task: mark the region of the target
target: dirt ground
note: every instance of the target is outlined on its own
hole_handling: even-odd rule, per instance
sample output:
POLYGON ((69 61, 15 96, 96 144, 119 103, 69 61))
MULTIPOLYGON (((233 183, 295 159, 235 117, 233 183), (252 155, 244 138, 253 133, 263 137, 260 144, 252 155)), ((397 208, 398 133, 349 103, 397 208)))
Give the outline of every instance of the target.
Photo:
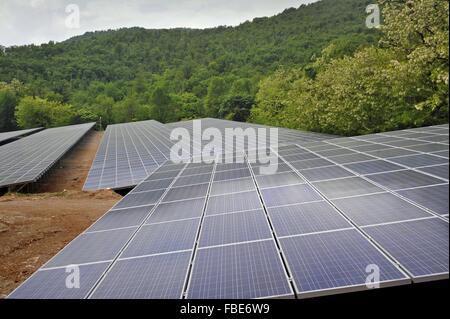
POLYGON ((117 202, 122 197, 111 191, 85 192, 81 190, 102 136, 102 132, 91 132, 68 154, 49 173, 36 187, 33 194, 25 194, 11 193, 0 197, 0 298, 3 298, 69 242, 89 226, 117 202))

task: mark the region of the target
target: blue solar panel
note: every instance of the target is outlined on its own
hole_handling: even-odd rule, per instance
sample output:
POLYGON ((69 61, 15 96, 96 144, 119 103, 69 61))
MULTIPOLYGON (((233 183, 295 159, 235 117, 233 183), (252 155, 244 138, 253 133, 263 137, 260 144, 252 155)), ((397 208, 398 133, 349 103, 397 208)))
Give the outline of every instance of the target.
POLYGON ((343 168, 338 166, 331 166, 327 167, 324 167, 305 170, 300 171, 303 176, 309 181, 313 182, 316 181, 333 179, 347 177, 354 176, 354 174, 343 168))
POLYGON ((352 227, 350 223, 343 217, 330 205, 324 201, 320 202, 270 208, 269 213, 276 235, 280 237, 301 234, 331 230, 352 227))
POLYGON ((206 195, 209 185, 207 182, 206 184, 202 184, 173 188, 172 187, 164 197, 163 202, 169 202, 173 201, 189 199, 194 198, 198 198, 206 196, 206 195))
POLYGON ((375 173, 386 172, 404 169, 403 167, 383 160, 373 160, 375 161, 371 161, 356 163, 345 165, 347 168, 361 175, 373 174, 375 173))
POLYGON ((380 270, 380 283, 391 281, 403 281, 408 278, 375 247, 356 230, 352 229, 302 236, 282 238, 280 241, 295 283, 300 295, 317 292, 322 290, 343 289, 358 286, 362 289, 366 289, 366 280, 369 274, 366 270, 369 265, 377 265, 380 270))
POLYGON ((210 197, 208 202, 206 214, 209 215, 214 215, 218 214, 235 212, 253 210, 261 208, 261 204, 258 195, 256 191, 251 191, 247 192, 239 193, 228 195, 223 195, 210 197))
POLYGON ((65 267, 55 269, 41 270, 34 274, 9 296, 9 298, 20 299, 81 299, 87 296, 88 292, 91 290, 98 279, 106 269, 109 263, 99 263, 97 264, 83 265, 79 266, 79 288, 68 286, 66 284, 66 280, 71 274, 75 274, 73 268, 67 268, 68 272, 67 273, 65 267))
POLYGON ((252 178, 245 178, 241 179, 229 180, 217 182, 212 183, 211 189, 210 196, 225 194, 243 192, 253 190, 255 190, 255 186, 252 178))
POLYGON ((150 212, 154 206, 142 206, 142 207, 114 210, 110 211, 102 217, 93 225, 87 230, 89 232, 106 230, 111 229, 128 227, 137 226, 142 223, 142 222, 150 212))
POLYGON ((92 298, 97 299, 172 299, 181 298, 191 256, 192 252, 180 252, 133 259, 120 260, 116 262, 104 279, 93 293, 92 298))
POLYGON ((420 277, 431 277, 436 275, 445 274, 448 278, 449 264, 449 223, 436 218, 431 219, 412 221, 369 227, 364 229, 368 234, 395 258, 411 273, 420 281, 420 277))
POLYGON ((240 299, 257 298, 281 296, 294 296, 289 284, 277 250, 273 240, 268 240, 242 244, 202 249, 198 249, 196 258, 195 258, 187 297, 193 299, 240 299))
POLYGON ((391 158, 390 161, 414 168, 415 167, 428 166, 440 164, 448 163, 448 160, 443 158, 431 155, 425 154, 417 154, 419 155, 414 155, 395 158, 391 158))
POLYGON ((330 199, 344 197, 360 195, 375 193, 384 191, 382 189, 363 179, 359 177, 353 177, 349 178, 319 182, 313 183, 324 195, 330 199))
POLYGON ((156 254, 174 251, 188 250, 193 248, 200 222, 200 219, 190 219, 192 220, 177 221, 148 225, 143 226, 129 244, 122 254, 121 258, 156 254))
POLYGON ((427 167, 419 168, 420 171, 428 173, 446 180, 448 181, 449 179, 449 164, 443 164, 445 165, 440 165, 427 167))
POLYGON ((403 200, 396 196, 389 193, 383 193, 381 194, 377 194, 334 200, 333 203, 338 207, 355 223, 360 226, 371 225, 379 223, 383 223, 427 217, 431 217, 432 215, 421 209, 403 200))
POLYGON ((157 203, 166 190, 163 189, 161 190, 152 191, 137 193, 130 193, 119 202, 115 207, 114 205, 114 209, 118 209, 123 208, 139 206, 150 205, 157 203))
POLYGON ((249 241, 265 239, 271 238, 272 235, 269 226, 268 222, 263 210, 256 210, 254 211, 250 211, 220 215, 211 216, 207 216, 204 221, 202 227, 199 245, 201 247, 218 245, 249 241))
POLYGON ((112 260, 119 252, 131 236, 135 230, 135 228, 128 228, 126 229, 115 230, 103 232, 82 234, 68 245, 47 263, 43 266, 47 268, 65 266, 75 264, 90 263, 95 262, 112 260))
POLYGON ((314 189, 308 185, 301 185, 287 186, 283 187, 267 189, 261 191, 265 203, 267 207, 271 207, 292 204, 302 203, 320 200, 322 199, 318 193, 314 189))
POLYGON ((199 199, 187 200, 168 203, 164 203, 157 206, 157 207, 153 213, 146 222, 147 224, 169 221, 178 220, 192 218, 200 217, 202 213, 205 200, 203 197, 199 199))
POLYGON ((447 184, 445 185, 441 185, 411 189, 397 192, 401 195, 419 204, 424 207, 433 211, 438 214, 449 214, 449 185, 447 184))
POLYGON ((385 173, 373 175, 368 176, 369 179, 379 184, 392 190, 396 190, 417 187, 426 186, 430 185, 443 183, 443 181, 439 179, 415 171, 409 170, 404 171, 385 173))
POLYGON ((268 175, 258 176, 256 179, 259 187, 264 188, 280 186, 299 184, 304 183, 304 181, 299 175, 294 172, 285 172, 287 173, 283 173, 268 175))

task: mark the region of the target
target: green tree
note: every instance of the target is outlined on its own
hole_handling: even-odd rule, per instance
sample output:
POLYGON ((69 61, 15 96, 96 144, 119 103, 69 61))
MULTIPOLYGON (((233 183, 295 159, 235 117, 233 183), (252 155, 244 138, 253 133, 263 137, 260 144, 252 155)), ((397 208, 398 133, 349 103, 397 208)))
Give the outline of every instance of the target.
POLYGON ((11 83, 6 83, 0 82, 0 132, 11 131, 17 129, 17 126, 14 113, 15 113, 15 109, 21 97, 24 93, 25 89, 22 83, 14 79, 11 83))
POLYGON ((29 96, 22 99, 16 109, 15 115, 19 126, 24 129, 38 127, 57 127, 72 124, 75 117, 75 113, 73 109, 70 105, 39 98, 29 97, 29 96))
POLYGON ((207 115, 211 117, 216 117, 219 115, 219 111, 225 97, 228 91, 226 83, 224 79, 219 77, 215 77, 210 80, 207 95, 205 101, 205 110, 207 115))
POLYGON ((414 105, 419 109, 430 109, 437 114, 443 115, 448 113, 449 96, 448 92, 449 82, 449 1, 441 0, 421 0, 409 1, 405 0, 395 1, 380 0, 383 7, 384 24, 382 28, 383 33, 382 44, 393 51, 399 56, 405 58, 408 67, 421 74, 420 86, 428 88, 420 92, 423 100, 414 105))
POLYGON ((151 95, 150 102, 151 100, 151 108, 150 113, 152 118, 163 123, 167 123, 176 120, 176 113, 175 104, 171 97, 168 93, 167 90, 163 84, 158 84, 154 89, 151 95))
POLYGON ((219 112, 219 116, 226 119, 241 122, 246 122, 250 115, 250 112, 255 102, 253 98, 249 96, 230 96, 225 99, 219 112))

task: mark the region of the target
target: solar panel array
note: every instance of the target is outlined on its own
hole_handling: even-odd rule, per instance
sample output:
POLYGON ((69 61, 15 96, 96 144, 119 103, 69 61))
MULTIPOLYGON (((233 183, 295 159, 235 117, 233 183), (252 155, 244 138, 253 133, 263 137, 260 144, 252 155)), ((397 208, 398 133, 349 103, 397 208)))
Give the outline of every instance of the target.
POLYGON ((0 145, 13 140, 20 137, 31 134, 40 130, 42 130, 42 128, 35 128, 31 129, 21 130, 16 131, 6 132, 0 133, 0 145))
POLYGON ((84 190, 108 189, 106 188, 116 189, 125 188, 137 185, 153 172, 161 165, 170 158, 170 149, 173 145, 170 139, 170 131, 161 123, 154 121, 142 121, 144 122, 127 123, 123 124, 109 125, 106 130, 84 186, 84 190))
POLYGON ((448 125, 348 138, 340 138, 281 146, 277 151, 279 164, 277 174, 265 175, 260 168, 266 164, 251 161, 241 152, 233 155, 242 161, 230 164, 216 163, 164 164, 134 189, 93 225, 68 245, 11 294, 11 298, 187 298, 192 299, 215 298, 303 298, 366 289, 367 278, 373 269, 379 269, 379 283, 381 287, 447 278, 449 254, 448 209, 448 125), (80 265, 81 289, 66 289, 66 268, 71 265, 80 265))
POLYGON ((95 123, 84 124, 48 129, 26 137, 19 140, 0 147, 0 187, 31 183, 37 180, 79 141, 88 131, 92 129, 95 123))
MULTIPOLYGON (((140 122, 112 125, 108 126, 99 149, 84 186, 84 190, 117 189, 134 187, 141 182, 150 174, 163 163, 170 158, 170 149, 175 143, 169 139, 173 128, 186 128, 193 137, 193 121, 180 122, 164 125, 156 121, 145 121, 140 122)), ((279 129, 279 138, 281 143, 315 141, 335 137, 330 135, 285 129, 279 129)), ((201 124, 204 129, 213 127, 219 129, 223 137, 224 152, 232 148, 225 142, 225 129, 238 127, 247 128, 268 128, 264 126, 213 119, 202 119, 201 124)), ((209 141, 202 141, 202 146, 191 141, 189 146, 184 144, 183 148, 189 148, 191 152, 195 149, 200 149, 209 141)), ((243 141, 240 146, 244 149, 256 148, 255 144, 249 144, 243 141)), ((270 136, 266 136, 268 144, 270 136)))

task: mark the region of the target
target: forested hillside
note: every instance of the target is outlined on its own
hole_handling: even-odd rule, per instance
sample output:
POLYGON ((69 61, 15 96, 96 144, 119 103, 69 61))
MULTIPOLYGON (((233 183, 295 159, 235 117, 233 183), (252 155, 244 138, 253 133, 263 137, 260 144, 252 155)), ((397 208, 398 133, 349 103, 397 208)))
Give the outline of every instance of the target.
POLYGON ((392 128, 436 123, 446 120, 448 112, 448 75, 442 73, 448 63, 448 52, 440 44, 446 31, 448 44, 448 12, 448 1, 419 0, 412 3, 424 6, 424 19, 402 11, 407 0, 396 1, 397 8, 385 5, 387 30, 370 30, 365 27, 366 6, 372 0, 323 0, 309 5, 288 9, 273 18, 258 18, 235 27, 221 27, 203 30, 182 29, 152 30, 137 28, 88 33, 60 43, 50 43, 39 46, 12 47, 0 52, 0 132, 17 127, 54 126, 101 119, 102 125, 153 118, 165 122, 209 116, 271 124, 339 134, 367 133, 392 128), (431 24, 431 32, 427 25, 418 30, 424 22, 431 24), (401 31, 401 35, 395 35, 395 28, 401 31))

